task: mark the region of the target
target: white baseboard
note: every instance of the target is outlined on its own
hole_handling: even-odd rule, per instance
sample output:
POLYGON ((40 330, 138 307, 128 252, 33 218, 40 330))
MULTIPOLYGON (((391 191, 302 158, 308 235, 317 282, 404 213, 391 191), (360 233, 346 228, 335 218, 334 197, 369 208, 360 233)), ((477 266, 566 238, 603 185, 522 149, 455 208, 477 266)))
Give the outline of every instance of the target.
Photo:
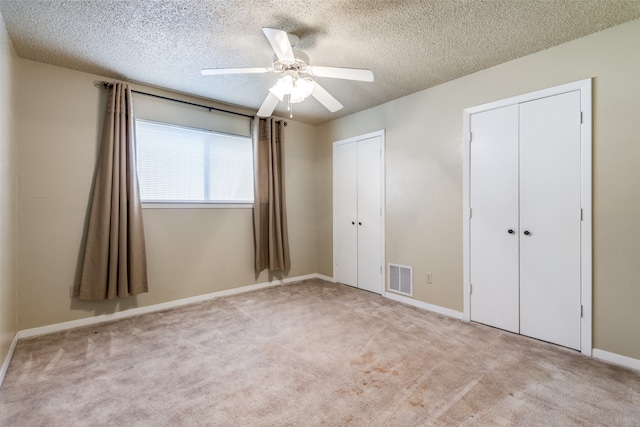
POLYGON ((16 333, 12 341, 11 345, 0 370, 0 387, 1 387, 11 360, 18 341, 19 340, 18 333, 16 333))
POLYGON ((38 336, 85 326, 93 325, 106 322, 159 311, 178 307, 189 304, 206 301, 220 297, 233 295, 279 285, 291 283, 309 279, 317 278, 318 274, 310 274, 308 275, 293 277, 267 282, 244 286, 206 294, 176 300, 142 307, 135 308, 124 311, 101 315, 34 328, 18 331, 17 336, 19 339, 38 336))
POLYGON ((461 320, 463 319, 464 313, 458 311, 435 305, 427 303, 408 297, 400 295, 390 292, 385 292, 383 296, 389 299, 406 304, 422 309, 440 314, 461 320))
POLYGON ((592 351, 592 357, 618 365, 640 371, 640 360, 625 356, 617 354, 594 348, 592 351))

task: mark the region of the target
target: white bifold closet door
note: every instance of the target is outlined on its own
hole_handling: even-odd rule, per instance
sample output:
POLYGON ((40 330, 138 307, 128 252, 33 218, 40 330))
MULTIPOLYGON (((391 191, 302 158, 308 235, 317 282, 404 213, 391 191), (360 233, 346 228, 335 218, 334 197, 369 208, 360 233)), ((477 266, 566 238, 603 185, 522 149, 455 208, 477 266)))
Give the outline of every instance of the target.
POLYGON ((470 246, 471 320, 572 348, 580 350, 580 286, 581 232, 580 93, 575 91, 473 114, 471 118, 472 141, 470 147, 470 246))
POLYGON ((581 272, 581 184, 580 136, 580 93, 576 91, 520 104, 520 330, 521 334, 580 350, 581 306, 580 276, 581 272))
POLYGON ((470 204, 472 211, 470 234, 470 266, 472 290, 471 295, 471 320, 514 332, 519 334, 519 254, 518 241, 519 219, 518 156, 518 106, 514 105, 472 115, 471 120, 473 139, 471 144, 470 181, 470 204))
POLYGON ((337 217, 335 222, 337 243, 336 247, 337 253, 336 280, 340 283, 356 287, 358 286, 358 229, 357 225, 358 209, 358 175, 357 164, 358 148, 356 143, 349 143, 336 146, 334 165, 336 177, 335 184, 336 200, 335 213, 337 217))
POLYGON ((336 145, 334 163, 335 171, 335 220, 337 245, 336 246, 336 281, 341 283, 378 293, 382 293, 382 236, 381 209, 382 205, 381 172, 381 156, 382 140, 380 135, 357 141, 336 145))

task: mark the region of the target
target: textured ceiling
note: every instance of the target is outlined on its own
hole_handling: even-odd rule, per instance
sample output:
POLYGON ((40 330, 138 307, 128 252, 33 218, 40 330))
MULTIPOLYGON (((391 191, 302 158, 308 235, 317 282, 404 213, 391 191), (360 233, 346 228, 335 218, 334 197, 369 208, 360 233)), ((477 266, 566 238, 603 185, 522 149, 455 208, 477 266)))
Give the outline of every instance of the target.
MULTIPOLYGON (((313 65, 365 68, 371 69, 376 77, 373 83, 346 81, 317 77, 318 81, 346 107, 336 113, 330 113, 312 97, 294 106, 294 119, 316 124, 369 108, 400 97, 640 17, 640 1, 594 0, 324 0, 317 1, 264 0, 0 0, 0 10, 18 57, 122 80, 156 86, 257 110, 278 76, 273 74, 202 76, 199 69, 227 67, 271 67, 273 53, 260 28, 273 26, 300 36, 298 48, 308 54, 313 65)), ((273 114, 287 116, 281 102, 273 114)))

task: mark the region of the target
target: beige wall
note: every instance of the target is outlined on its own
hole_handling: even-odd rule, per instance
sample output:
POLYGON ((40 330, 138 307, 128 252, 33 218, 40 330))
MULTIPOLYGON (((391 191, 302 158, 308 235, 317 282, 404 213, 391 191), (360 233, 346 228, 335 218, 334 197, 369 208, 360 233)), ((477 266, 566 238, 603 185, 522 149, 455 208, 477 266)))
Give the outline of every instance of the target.
POLYGON ((637 81, 640 74, 640 19, 623 25, 474 74, 323 125, 318 127, 318 269, 321 274, 332 275, 331 158, 331 142, 384 128, 386 132, 386 261, 414 266, 415 299, 461 311, 463 310, 462 247, 462 112, 464 108, 594 76, 594 184, 594 347, 640 360, 640 333, 636 330, 640 322, 640 220, 640 86, 637 81), (433 272, 433 285, 424 284, 425 272, 433 272))
POLYGON ((0 15, 0 367, 5 360, 17 330, 16 302, 17 284, 16 268, 17 228, 17 170, 15 166, 17 162, 17 142, 15 134, 16 122, 14 98, 14 66, 16 59, 14 51, 7 34, 2 17, 0 15))
MULTIPOLYGON (((149 293, 112 302, 83 302, 69 299, 69 287, 78 282, 87 213, 107 92, 93 87, 93 82, 105 78, 25 60, 18 60, 18 112, 20 197, 19 202, 20 216, 18 262, 18 326, 20 330, 194 296, 271 280, 265 271, 256 277, 253 267, 252 209, 145 209, 144 214, 149 266, 149 293)), ((287 277, 316 273, 315 143, 316 131, 314 126, 289 121, 286 131, 286 175, 292 268, 287 277)), ((153 113, 151 99, 138 102, 147 115, 153 113)), ((158 101, 156 114, 166 114, 167 101, 158 101)), ((148 88, 137 87, 142 90, 183 98, 187 97, 148 88)), ((213 113, 211 121, 220 118, 213 113)))

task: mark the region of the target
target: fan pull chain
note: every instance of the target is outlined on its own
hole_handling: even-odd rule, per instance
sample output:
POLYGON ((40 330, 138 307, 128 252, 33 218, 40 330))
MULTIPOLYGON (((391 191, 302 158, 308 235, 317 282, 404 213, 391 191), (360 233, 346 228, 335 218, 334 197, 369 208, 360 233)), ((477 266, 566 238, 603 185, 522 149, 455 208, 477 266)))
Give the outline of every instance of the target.
POLYGON ((292 107, 291 99, 291 95, 289 93, 287 96, 288 101, 287 105, 287 109, 290 113, 290 118, 294 117, 293 116, 292 107))

